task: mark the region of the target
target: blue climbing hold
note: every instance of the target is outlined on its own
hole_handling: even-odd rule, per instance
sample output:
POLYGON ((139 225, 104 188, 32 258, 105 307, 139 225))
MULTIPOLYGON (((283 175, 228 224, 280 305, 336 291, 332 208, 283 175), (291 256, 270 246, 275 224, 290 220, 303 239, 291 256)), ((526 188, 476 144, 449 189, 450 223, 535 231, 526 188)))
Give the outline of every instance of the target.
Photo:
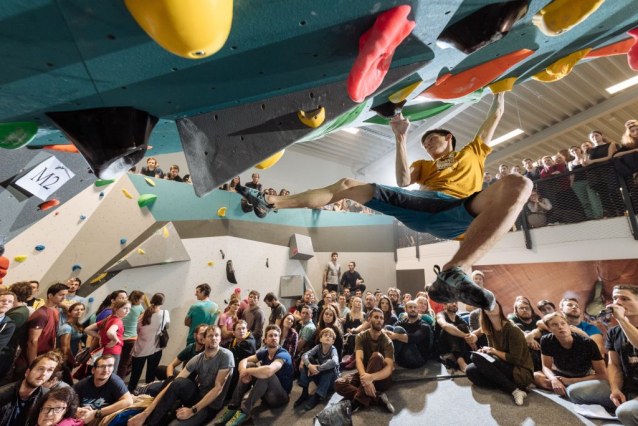
POLYGON ((100 192, 99 196, 102 197, 104 196, 104 192, 100 192))
POLYGON ((79 264, 75 264, 77 265, 73 265, 72 270, 75 271, 79 269, 82 269, 82 266, 79 264))
POLYGON ((82 220, 86 219, 86 216, 84 215, 80 215, 80 219, 82 220))
POLYGON ((42 251, 46 248, 45 247, 44 245, 37 245, 36 247, 35 245, 35 250, 38 251, 42 251))
POLYGON ((91 303, 95 300, 94 299, 93 297, 89 297, 88 302, 91 303))
POLYGON ((120 241, 120 244, 125 244, 127 240, 126 238, 122 238, 120 241))

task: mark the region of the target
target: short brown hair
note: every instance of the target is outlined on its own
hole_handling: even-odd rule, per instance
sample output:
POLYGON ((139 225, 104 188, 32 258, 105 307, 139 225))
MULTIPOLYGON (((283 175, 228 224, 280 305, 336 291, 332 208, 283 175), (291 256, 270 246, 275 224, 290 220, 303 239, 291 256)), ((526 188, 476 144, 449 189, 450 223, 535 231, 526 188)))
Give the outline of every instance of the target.
POLYGON ((214 333, 218 329, 221 335, 221 329, 219 326, 215 325, 211 325, 207 327, 205 334, 206 337, 211 330, 214 333))
POLYGON ((627 290, 634 294, 634 295, 638 296, 638 286, 636 285, 623 284, 619 284, 619 285, 614 286, 613 290, 627 290))
POLYGON ((323 328, 325 329, 321 330, 319 337, 320 338, 327 334, 331 336, 333 339, 334 341, 336 338, 336 334, 332 328, 323 328))
POLYGON ((551 306, 555 311, 556 309, 554 303, 548 300, 542 300, 537 303, 537 307, 539 310, 543 307, 547 305, 551 306))
POLYGON ((29 282, 27 281, 23 281, 12 284, 9 288, 11 292, 15 293, 18 302, 24 302, 31 296, 33 292, 29 282))
POLYGON ((251 290, 249 294, 249 296, 254 295, 259 299, 260 297, 260 293, 256 290, 251 290))
POLYGON ((277 331, 277 332, 281 337, 281 331, 280 327, 275 324, 271 324, 266 327, 264 335, 266 338, 268 335, 269 331, 277 331))
POLYGON ((53 351, 49 351, 36 357, 29 365, 29 369, 32 369, 36 367, 42 360, 47 359, 55 362, 59 365, 62 361, 58 353, 53 351))
POLYGON ((237 326, 240 324, 242 324, 246 325, 247 328, 247 322, 243 320, 239 320, 237 321, 233 324, 233 331, 235 331, 237 326))
POLYGON ((278 301, 277 297, 276 296, 273 292, 268 292, 270 293, 267 293, 263 300, 266 302, 278 301))
POLYGON ((106 355, 101 355, 100 357, 96 359, 94 363, 93 368, 95 368, 98 366, 99 362, 104 360, 111 359, 115 359, 114 355, 110 354, 104 354, 106 355))
POLYGON ((545 326, 549 327, 549 322, 556 317, 560 317, 566 320, 566 319, 565 315, 561 312, 555 312, 548 314, 543 317, 542 320, 545 325, 545 326))
POLYGON ((435 128, 437 129, 432 129, 425 132, 421 138, 421 144, 423 145, 424 142, 427 137, 433 134, 435 134, 441 136, 446 137, 451 134, 452 147, 454 151, 456 148, 456 139, 452 133, 452 132, 442 128, 435 128))
POLYGON ((563 298, 559 303, 559 307, 562 309, 563 304, 569 301, 575 302, 575 303, 579 304, 578 300, 575 298, 563 298))

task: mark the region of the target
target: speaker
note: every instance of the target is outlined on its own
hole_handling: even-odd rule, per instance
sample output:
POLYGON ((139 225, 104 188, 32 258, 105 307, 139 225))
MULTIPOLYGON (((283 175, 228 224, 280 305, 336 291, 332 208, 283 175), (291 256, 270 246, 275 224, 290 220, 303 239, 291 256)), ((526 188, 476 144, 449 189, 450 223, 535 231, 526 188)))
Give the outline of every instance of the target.
POLYGON ((300 297, 304 294, 305 288, 305 277, 301 275, 289 275, 285 276, 281 276, 280 281, 280 289, 279 296, 283 298, 295 298, 300 297))
POLYGON ((312 245, 312 241, 310 237, 298 234, 293 234, 290 238, 289 249, 290 247, 289 256, 290 259, 301 260, 306 260, 311 259, 314 255, 314 250, 312 245))

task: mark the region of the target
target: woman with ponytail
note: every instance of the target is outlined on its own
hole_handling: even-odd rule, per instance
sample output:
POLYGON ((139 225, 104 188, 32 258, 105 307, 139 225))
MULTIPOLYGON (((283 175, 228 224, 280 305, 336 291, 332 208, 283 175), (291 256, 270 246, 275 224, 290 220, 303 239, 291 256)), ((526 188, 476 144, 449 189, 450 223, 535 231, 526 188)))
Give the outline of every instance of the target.
POLYGON ((112 310, 112 314, 101 321, 91 325, 85 329, 86 334, 100 339, 100 345, 103 349, 102 355, 112 354, 115 358, 114 371, 117 371, 122 351, 123 343, 124 326, 122 320, 131 311, 131 303, 127 300, 125 301, 118 301, 113 304, 112 310))
POLYGON ((155 293, 150 300, 150 305, 145 311, 138 321, 137 330, 138 336, 132 351, 132 370, 130 380, 128 386, 129 391, 132 392, 136 390, 143 369, 146 363, 146 384, 151 383, 155 378, 156 371, 162 356, 162 348, 160 347, 159 338, 161 332, 169 327, 170 320, 169 311, 161 309, 165 301, 165 295, 162 293, 155 293))

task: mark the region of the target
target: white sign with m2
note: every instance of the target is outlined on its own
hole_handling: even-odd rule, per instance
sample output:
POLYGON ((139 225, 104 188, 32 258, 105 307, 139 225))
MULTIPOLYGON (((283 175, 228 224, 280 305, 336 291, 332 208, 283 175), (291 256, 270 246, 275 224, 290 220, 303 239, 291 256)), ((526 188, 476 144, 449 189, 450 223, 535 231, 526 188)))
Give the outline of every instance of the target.
POLYGON ((56 158, 52 156, 43 162, 39 164, 33 169, 21 178, 15 182, 15 184, 44 201, 51 195, 76 175, 56 158))

